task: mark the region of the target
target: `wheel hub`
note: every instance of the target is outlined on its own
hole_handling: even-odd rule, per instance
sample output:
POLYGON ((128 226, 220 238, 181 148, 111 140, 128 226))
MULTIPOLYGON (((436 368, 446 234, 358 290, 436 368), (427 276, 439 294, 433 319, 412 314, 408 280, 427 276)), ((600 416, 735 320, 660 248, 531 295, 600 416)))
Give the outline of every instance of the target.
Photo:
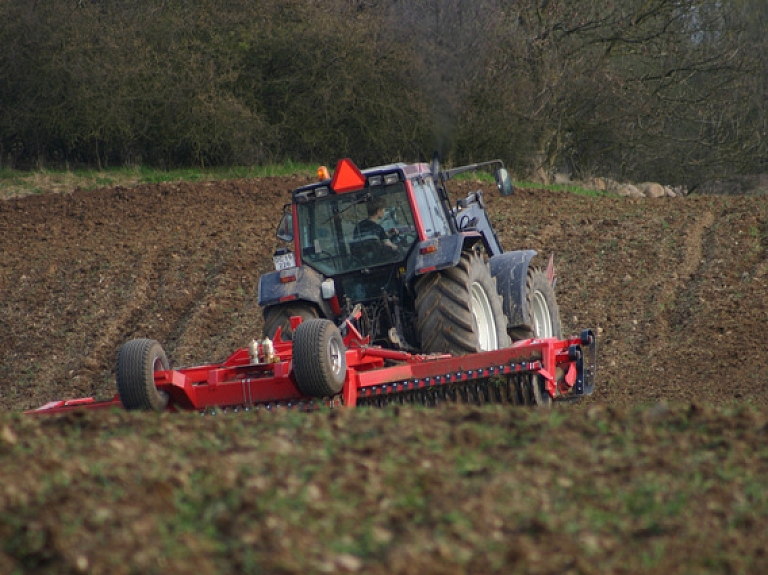
POLYGON ((345 352, 339 345, 337 340, 331 339, 328 344, 328 355, 333 373, 339 375, 344 368, 344 363, 342 360, 342 356, 345 352))
POLYGON ((535 333, 536 338, 549 338, 553 337, 553 330, 549 307, 543 293, 537 290, 534 294, 532 305, 533 309, 532 311, 535 333))
POLYGON ((480 351, 488 351, 498 349, 498 340, 495 319, 488 296, 483 288, 478 282, 472 283, 471 294, 471 303, 473 319, 478 340, 480 351))

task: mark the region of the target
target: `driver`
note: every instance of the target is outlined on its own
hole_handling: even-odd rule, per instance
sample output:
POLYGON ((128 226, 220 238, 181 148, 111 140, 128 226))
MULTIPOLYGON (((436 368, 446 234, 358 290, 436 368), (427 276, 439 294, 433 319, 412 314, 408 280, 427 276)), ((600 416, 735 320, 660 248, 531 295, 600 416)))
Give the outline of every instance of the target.
POLYGON ((368 217, 358 223, 355 227, 353 234, 354 239, 369 236, 375 237, 380 240, 382 245, 394 251, 398 251, 398 247, 389 239, 388 235, 384 229, 379 223, 385 213, 385 203, 383 198, 375 198, 366 204, 368 217))

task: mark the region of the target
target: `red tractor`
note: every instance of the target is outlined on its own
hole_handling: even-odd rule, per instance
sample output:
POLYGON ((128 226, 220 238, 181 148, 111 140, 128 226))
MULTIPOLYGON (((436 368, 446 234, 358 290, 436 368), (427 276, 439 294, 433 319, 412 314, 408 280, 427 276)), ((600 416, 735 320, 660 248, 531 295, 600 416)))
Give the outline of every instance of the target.
POLYGON ((553 285, 555 279, 531 263, 537 252, 531 250, 504 252, 485 210, 482 191, 475 191, 452 207, 445 183, 459 173, 495 166, 497 187, 504 196, 514 193, 508 173, 499 160, 441 171, 438 163, 396 164, 361 171, 349 160, 341 160, 332 178, 296 189, 279 226, 278 238, 293 242, 293 251, 279 249, 274 257, 277 271, 261 276, 258 301, 264 310, 264 336, 273 338, 279 327, 283 338, 294 339, 289 318, 297 316, 305 320, 323 318, 343 330, 347 319, 374 345, 413 353, 462 355, 508 347, 512 341, 531 338, 561 338, 561 325, 553 285))

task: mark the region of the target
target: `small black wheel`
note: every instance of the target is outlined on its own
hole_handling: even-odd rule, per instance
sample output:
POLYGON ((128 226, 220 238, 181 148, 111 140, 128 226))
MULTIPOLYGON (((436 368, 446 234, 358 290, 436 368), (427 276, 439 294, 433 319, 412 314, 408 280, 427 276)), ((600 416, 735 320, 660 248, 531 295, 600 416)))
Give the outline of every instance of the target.
POLYGON ((290 303, 274 305, 266 307, 263 312, 264 320, 263 335, 273 340, 278 327, 281 327, 281 338, 285 341, 290 341, 294 338, 290 323, 291 316, 299 316, 304 320, 318 318, 318 309, 309 303, 301 302, 290 303))
POLYGON ((116 375, 117 391, 123 406, 128 410, 147 410, 162 411, 168 405, 168 395, 156 388, 153 372, 169 370, 169 362, 163 348, 157 341, 149 339, 135 339, 127 342, 120 349, 117 362, 116 375))
POLYGON ((548 408, 552 407, 552 398, 546 388, 545 381, 543 377, 537 374, 533 374, 530 378, 530 383, 533 399, 538 407, 543 408, 548 408))
POLYGON ((295 331, 293 341, 293 368, 298 389, 302 394, 312 397, 325 397, 335 395, 341 391, 346 377, 346 350, 338 328, 331 321, 324 319, 311 319, 301 323, 295 331))

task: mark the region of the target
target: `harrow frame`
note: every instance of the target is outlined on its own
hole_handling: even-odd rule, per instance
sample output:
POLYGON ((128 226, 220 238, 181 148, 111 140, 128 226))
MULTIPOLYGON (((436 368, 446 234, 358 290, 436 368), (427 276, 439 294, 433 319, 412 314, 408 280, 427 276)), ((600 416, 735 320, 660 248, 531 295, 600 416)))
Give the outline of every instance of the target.
MULTIPOLYGON (((474 384, 498 381, 497 389, 518 381, 518 389, 496 394, 503 402, 520 403, 513 396, 520 395, 519 382, 524 375, 537 382, 537 388, 521 391, 540 405, 590 395, 594 390, 596 366, 596 339, 592 330, 583 330, 579 336, 561 340, 553 338, 521 340, 506 348, 460 356, 411 354, 369 345, 350 324, 345 336, 346 374, 341 392, 334 397, 315 398, 302 395, 296 385, 292 342, 282 340, 279 333, 271 344, 274 352, 256 362, 250 347, 239 348, 223 362, 164 370, 154 371, 154 383, 159 391, 168 395, 166 411, 198 411, 204 413, 215 413, 219 410, 230 410, 287 407, 309 410, 324 406, 330 407, 383 404, 398 398, 413 397, 413 392, 456 397, 474 384)), ((26 412, 36 414, 53 414, 86 409, 123 408, 119 393, 110 399, 98 400, 92 397, 54 401, 26 412)), ((478 394, 474 394, 474 401, 482 402, 478 394)))

